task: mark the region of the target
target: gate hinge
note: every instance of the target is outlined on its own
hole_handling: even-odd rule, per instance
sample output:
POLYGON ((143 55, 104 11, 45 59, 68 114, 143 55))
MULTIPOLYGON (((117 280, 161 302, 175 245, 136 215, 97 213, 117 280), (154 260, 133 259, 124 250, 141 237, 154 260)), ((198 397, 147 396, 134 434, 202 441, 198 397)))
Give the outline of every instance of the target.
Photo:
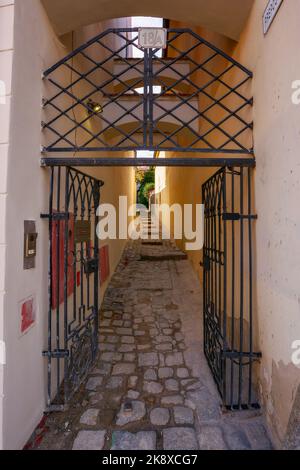
POLYGON ((261 352, 255 353, 257 352, 241 352, 229 350, 225 351, 223 350, 221 353, 222 358, 238 359, 241 358, 251 358, 255 359, 263 357, 261 352))
POLYGON ((210 269, 210 258, 208 256, 204 256, 202 262, 200 262, 200 266, 204 268, 205 271, 209 271, 210 269))
POLYGON ((70 215, 68 214, 70 213, 60 212, 55 212, 51 214, 42 214, 39 216, 43 219, 47 219, 58 220, 69 220, 70 215))
POLYGON ((45 357, 58 359, 63 358, 69 357, 69 350, 57 349, 58 350, 50 351, 43 351, 42 355, 45 357))
POLYGON ((251 220, 257 220, 258 216, 256 215, 252 215, 236 213, 223 213, 222 216, 223 220, 226 221, 238 221, 242 219, 251 220))

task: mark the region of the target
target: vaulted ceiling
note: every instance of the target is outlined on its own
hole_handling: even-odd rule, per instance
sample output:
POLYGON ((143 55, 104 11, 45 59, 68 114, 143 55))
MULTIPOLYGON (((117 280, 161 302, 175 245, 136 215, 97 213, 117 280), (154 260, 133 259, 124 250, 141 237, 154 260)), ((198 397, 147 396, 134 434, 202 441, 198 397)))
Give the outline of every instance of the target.
POLYGON ((253 4, 254 0, 41 0, 54 27, 58 34, 61 35, 83 26, 108 19, 132 16, 151 16, 162 17, 202 26, 229 37, 237 41, 244 26, 253 4))

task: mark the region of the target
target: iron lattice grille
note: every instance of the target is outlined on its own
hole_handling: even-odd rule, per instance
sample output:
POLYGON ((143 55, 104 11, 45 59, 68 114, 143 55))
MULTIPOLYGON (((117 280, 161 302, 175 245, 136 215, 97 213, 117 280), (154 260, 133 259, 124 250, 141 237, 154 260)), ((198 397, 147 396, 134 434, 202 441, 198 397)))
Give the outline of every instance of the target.
POLYGON ((73 152, 145 150, 243 154, 252 154, 252 101, 250 88, 252 73, 226 54, 190 30, 186 29, 168 29, 166 57, 157 49, 139 50, 143 57, 133 59, 133 50, 137 49, 138 29, 110 29, 77 49, 44 73, 45 89, 43 130, 44 129, 44 152, 73 152), (102 105, 97 111, 91 108, 91 102, 102 105))
POLYGON ((59 168, 53 167, 51 171, 50 184, 49 213, 41 216, 49 220, 49 243, 50 247, 49 270, 48 349, 43 354, 48 360, 48 407, 50 411, 59 408, 68 402, 85 378, 96 357, 98 349, 99 276, 100 267, 99 262, 99 242, 96 232, 98 219, 97 212, 100 201, 100 192, 103 182, 72 168, 59 168))
POLYGON ((252 182, 251 168, 242 168, 223 168, 211 177, 203 186, 203 201, 205 208, 204 244, 203 255, 204 279, 204 351, 224 404, 231 409, 258 406, 255 385, 256 376, 255 363, 262 354, 255 352, 255 319, 253 301, 253 224, 256 216, 252 214, 253 197, 251 188, 252 182))

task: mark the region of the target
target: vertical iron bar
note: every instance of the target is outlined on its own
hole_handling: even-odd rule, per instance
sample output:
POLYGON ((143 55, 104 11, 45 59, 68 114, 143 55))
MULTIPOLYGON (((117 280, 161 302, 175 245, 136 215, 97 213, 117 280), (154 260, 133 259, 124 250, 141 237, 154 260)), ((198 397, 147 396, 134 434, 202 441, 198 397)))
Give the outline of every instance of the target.
MULTIPOLYGON (((52 305, 53 285, 52 287, 53 273, 52 255, 53 245, 52 241, 53 233, 53 221, 52 217, 53 213, 53 198, 54 178, 55 168, 51 168, 50 183, 49 206, 49 256, 48 288, 49 303, 48 306, 48 352, 50 353, 52 350, 52 305)), ((52 362, 51 354, 49 354, 48 359, 48 375, 47 398, 47 406, 50 407, 51 403, 52 376, 51 370, 52 362)))
MULTIPOLYGON (((72 190, 70 190, 70 199, 72 195, 73 201, 73 232, 74 230, 73 239, 73 277, 74 281, 73 298, 73 322, 75 322, 77 318, 77 258, 75 232, 75 226, 77 215, 78 208, 77 206, 77 202, 75 194, 75 184, 73 179, 72 177, 71 186, 72 190)), ((70 325, 69 328, 69 334, 71 333, 70 329, 70 325)), ((80 284, 82 281, 80 277, 80 279, 80 284)))
MULTIPOLYGON (((91 224, 91 214, 89 205, 92 204, 88 202, 88 207, 85 207, 85 206, 84 202, 83 213, 83 220, 85 220, 87 214, 87 219, 91 224)), ((87 310, 91 309, 90 308, 90 275, 88 275, 87 278, 87 310)), ((91 245, 90 241, 85 243, 86 249, 86 255, 87 259, 91 259, 91 245)), ((90 180, 91 185, 92 183, 92 190, 93 192, 94 185, 94 181, 90 180)), ((86 180, 84 177, 84 181, 86 184, 86 180)), ((90 235, 91 239, 92 237, 92 232, 90 235)), ((86 192, 88 193, 88 191, 86 188, 86 192)))
POLYGON ((219 313, 217 307, 218 303, 217 292, 218 294, 217 287, 217 266, 216 262, 217 242, 217 200, 216 202, 217 196, 217 181, 214 181, 214 185, 213 208, 213 247, 212 254, 213 258, 214 274, 214 315, 218 323, 219 328, 220 326, 220 322, 219 313))
POLYGON ((149 49, 149 58, 148 77, 148 81, 149 87, 147 91, 148 97, 148 128, 149 142, 150 148, 152 148, 154 144, 153 143, 153 130, 154 108, 153 86, 153 59, 154 53, 153 49, 149 49))
MULTIPOLYGON (((244 345, 244 333, 243 329, 244 313, 244 223, 243 219, 244 211, 244 171, 243 167, 240 167, 240 216, 241 214, 240 223, 240 344, 239 346, 240 354, 242 354, 244 345)), ((240 410, 242 402, 243 382, 243 360, 242 355, 240 355, 239 362, 239 389, 238 406, 240 410)))
POLYGON ((253 360, 252 356, 253 350, 253 295, 252 276, 253 272, 252 257, 252 222, 251 218, 252 208, 252 204, 251 197, 252 199, 251 182, 251 171, 252 170, 248 169, 248 213, 249 217, 248 221, 249 251, 249 348, 250 352, 249 367, 249 381, 248 400, 248 404, 251 405, 252 403, 252 384, 253 364, 253 360))
POLYGON ((222 252, 222 244, 221 221, 222 202, 223 192, 223 187, 222 189, 223 181, 223 175, 219 178, 218 193, 217 217, 217 232, 216 237, 218 241, 218 247, 216 253, 216 262, 217 262, 216 266, 218 270, 218 307, 220 326, 220 332, 222 332, 222 328, 221 324, 222 320, 222 292, 221 288, 222 280, 222 266, 221 264, 222 260, 221 256, 222 252))
POLYGON ((214 297, 214 262, 213 258, 214 240, 214 223, 213 225, 214 217, 214 211, 213 207, 214 201, 214 182, 211 182, 208 184, 209 188, 209 192, 210 196, 209 203, 209 213, 208 218, 209 216, 210 232, 209 248, 210 266, 210 305, 209 316, 215 321, 214 297))
MULTIPOLYGON (((223 226, 223 245, 223 288, 224 290, 223 295, 223 350, 228 350, 227 331, 227 222, 224 217, 223 226)), ((223 184, 223 213, 226 214, 227 210, 227 194, 226 181, 227 177, 226 168, 224 169, 223 184)), ((226 405, 227 403, 227 383, 226 370, 227 360, 228 359, 224 358, 223 370, 224 384, 223 392, 224 390, 224 396, 223 400, 226 405)), ((221 210, 222 213, 222 207, 221 210)))
MULTIPOLYGON (((65 218, 64 235, 64 350, 68 350, 68 256, 69 234, 69 218, 65 218)), ((64 394, 65 404, 68 400, 69 395, 68 370, 69 361, 68 357, 65 357, 64 366, 64 394)), ((66 166, 65 185, 65 207, 64 209, 66 214, 69 213, 69 175, 70 169, 66 166)))
POLYGON ((93 185, 94 197, 94 208, 93 212, 94 226, 94 256, 97 261, 97 269, 94 275, 94 303, 95 315, 96 315, 94 320, 95 324, 94 335, 94 345, 95 349, 94 353, 96 353, 98 346, 98 340, 99 318, 99 297, 98 293, 99 289, 99 270, 100 266, 99 247, 99 241, 97 233, 97 226, 99 221, 99 217, 97 216, 97 212, 100 201, 100 186, 98 181, 94 181, 93 185))
MULTIPOLYGON (((211 232, 210 254, 211 262, 211 269, 212 273, 211 278, 211 306, 210 311, 208 317, 208 321, 209 335, 208 340, 211 341, 211 333, 212 335, 211 328, 212 321, 217 322, 215 307, 215 263, 214 259, 215 241, 215 209, 214 205, 215 205, 214 199, 215 195, 215 183, 214 179, 211 183, 211 193, 210 210, 211 232)), ((211 344, 209 344, 209 348, 210 360, 211 362, 211 344)))
POLYGON ((143 115, 143 147, 146 149, 148 145, 148 85, 148 79, 149 59, 148 50, 144 48, 144 96, 143 100, 144 104, 143 115))
MULTIPOLYGON (((231 311, 232 318, 231 319, 231 350, 233 351, 235 348, 235 224, 233 220, 231 223, 231 231, 232 241, 231 239, 232 258, 231 271, 232 269, 231 290, 231 302, 232 306, 231 311)), ((234 398, 233 394, 234 390, 234 367, 235 365, 233 359, 231 359, 231 372, 230 395, 230 405, 232 409, 234 402, 234 398)), ((233 214, 235 211, 235 176, 234 169, 232 169, 231 188, 231 210, 233 214)))
MULTIPOLYGON (((210 189, 208 184, 206 184, 205 189, 206 193, 205 194, 205 221, 207 229, 207 234, 205 250, 207 259, 205 261, 205 267, 207 287, 206 297, 205 316, 205 321, 207 324, 207 317, 211 308, 211 272, 212 268, 210 247, 211 237, 211 230, 210 207, 210 189)), ((206 324, 206 331, 205 343, 207 344, 208 327, 206 324)))
MULTIPOLYGON (((56 232, 55 237, 56 235, 56 347, 58 351, 60 348, 60 264, 61 260, 60 258, 61 254, 60 245, 60 229, 63 222, 58 219, 55 224, 56 232)), ((58 214, 60 211, 60 198, 61 176, 61 169, 60 166, 57 170, 57 202, 56 207, 58 214)), ((57 393, 59 393, 61 376, 60 378, 60 358, 57 358, 57 393)))
MULTIPOLYGON (((214 319, 214 273, 213 250, 213 216, 214 218, 213 209, 213 183, 208 183, 208 193, 209 197, 208 208, 209 233, 209 248, 208 255, 209 253, 210 273, 209 272, 210 280, 210 287, 209 308, 207 311, 207 341, 210 342, 210 319, 214 319)), ((210 354, 210 346, 208 342, 208 351, 210 354)))
MULTIPOLYGON (((80 320, 79 318, 80 323, 85 321, 85 314, 84 293, 84 283, 86 284, 88 283, 87 278, 87 276, 84 276, 85 272, 84 271, 84 242, 80 241, 80 256, 81 276, 82 280, 80 292, 80 320)), ((78 190, 80 197, 80 206, 81 204, 80 211, 81 209, 80 216, 80 220, 83 221, 84 219, 84 210, 85 206, 84 195, 82 192, 82 177, 77 172, 77 178, 78 190)))
POLYGON ((219 323, 220 345, 220 378, 219 376, 220 384, 220 388, 223 399, 224 397, 224 360, 222 356, 223 344, 224 343, 222 321, 223 323, 222 302, 222 247, 221 219, 223 191, 222 184, 223 186, 223 172, 218 176, 217 183, 217 198, 216 213, 217 217, 216 224, 216 240, 217 244, 215 258, 216 256, 217 290, 217 306, 219 323))
POLYGON ((207 294, 208 296, 207 287, 207 274, 208 274, 206 270, 207 244, 207 233, 208 227, 206 211, 207 209, 207 204, 205 194, 205 187, 203 184, 202 189, 202 204, 204 204, 204 235, 203 258, 203 320, 202 318, 203 324, 203 329, 204 347, 204 351, 206 354, 206 321, 207 301, 207 294))

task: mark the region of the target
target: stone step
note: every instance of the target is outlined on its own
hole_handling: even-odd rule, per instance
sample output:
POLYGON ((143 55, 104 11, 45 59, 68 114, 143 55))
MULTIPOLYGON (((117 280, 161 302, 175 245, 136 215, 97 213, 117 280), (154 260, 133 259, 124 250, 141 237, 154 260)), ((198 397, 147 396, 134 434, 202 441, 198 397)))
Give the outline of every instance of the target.
POLYGON ((146 237, 147 235, 147 238, 153 238, 155 239, 160 238, 160 232, 154 231, 156 232, 152 231, 142 231, 141 233, 146 237))
POLYGON ((160 252, 156 252, 153 250, 145 250, 143 247, 140 254, 141 260, 146 261, 155 261, 176 260, 186 260, 187 258, 187 254, 183 252, 179 251, 171 250, 169 251, 165 250, 160 252))
POLYGON ((163 244, 162 240, 153 240, 149 239, 151 240, 144 240, 142 241, 142 245, 157 246, 162 246, 163 244))

